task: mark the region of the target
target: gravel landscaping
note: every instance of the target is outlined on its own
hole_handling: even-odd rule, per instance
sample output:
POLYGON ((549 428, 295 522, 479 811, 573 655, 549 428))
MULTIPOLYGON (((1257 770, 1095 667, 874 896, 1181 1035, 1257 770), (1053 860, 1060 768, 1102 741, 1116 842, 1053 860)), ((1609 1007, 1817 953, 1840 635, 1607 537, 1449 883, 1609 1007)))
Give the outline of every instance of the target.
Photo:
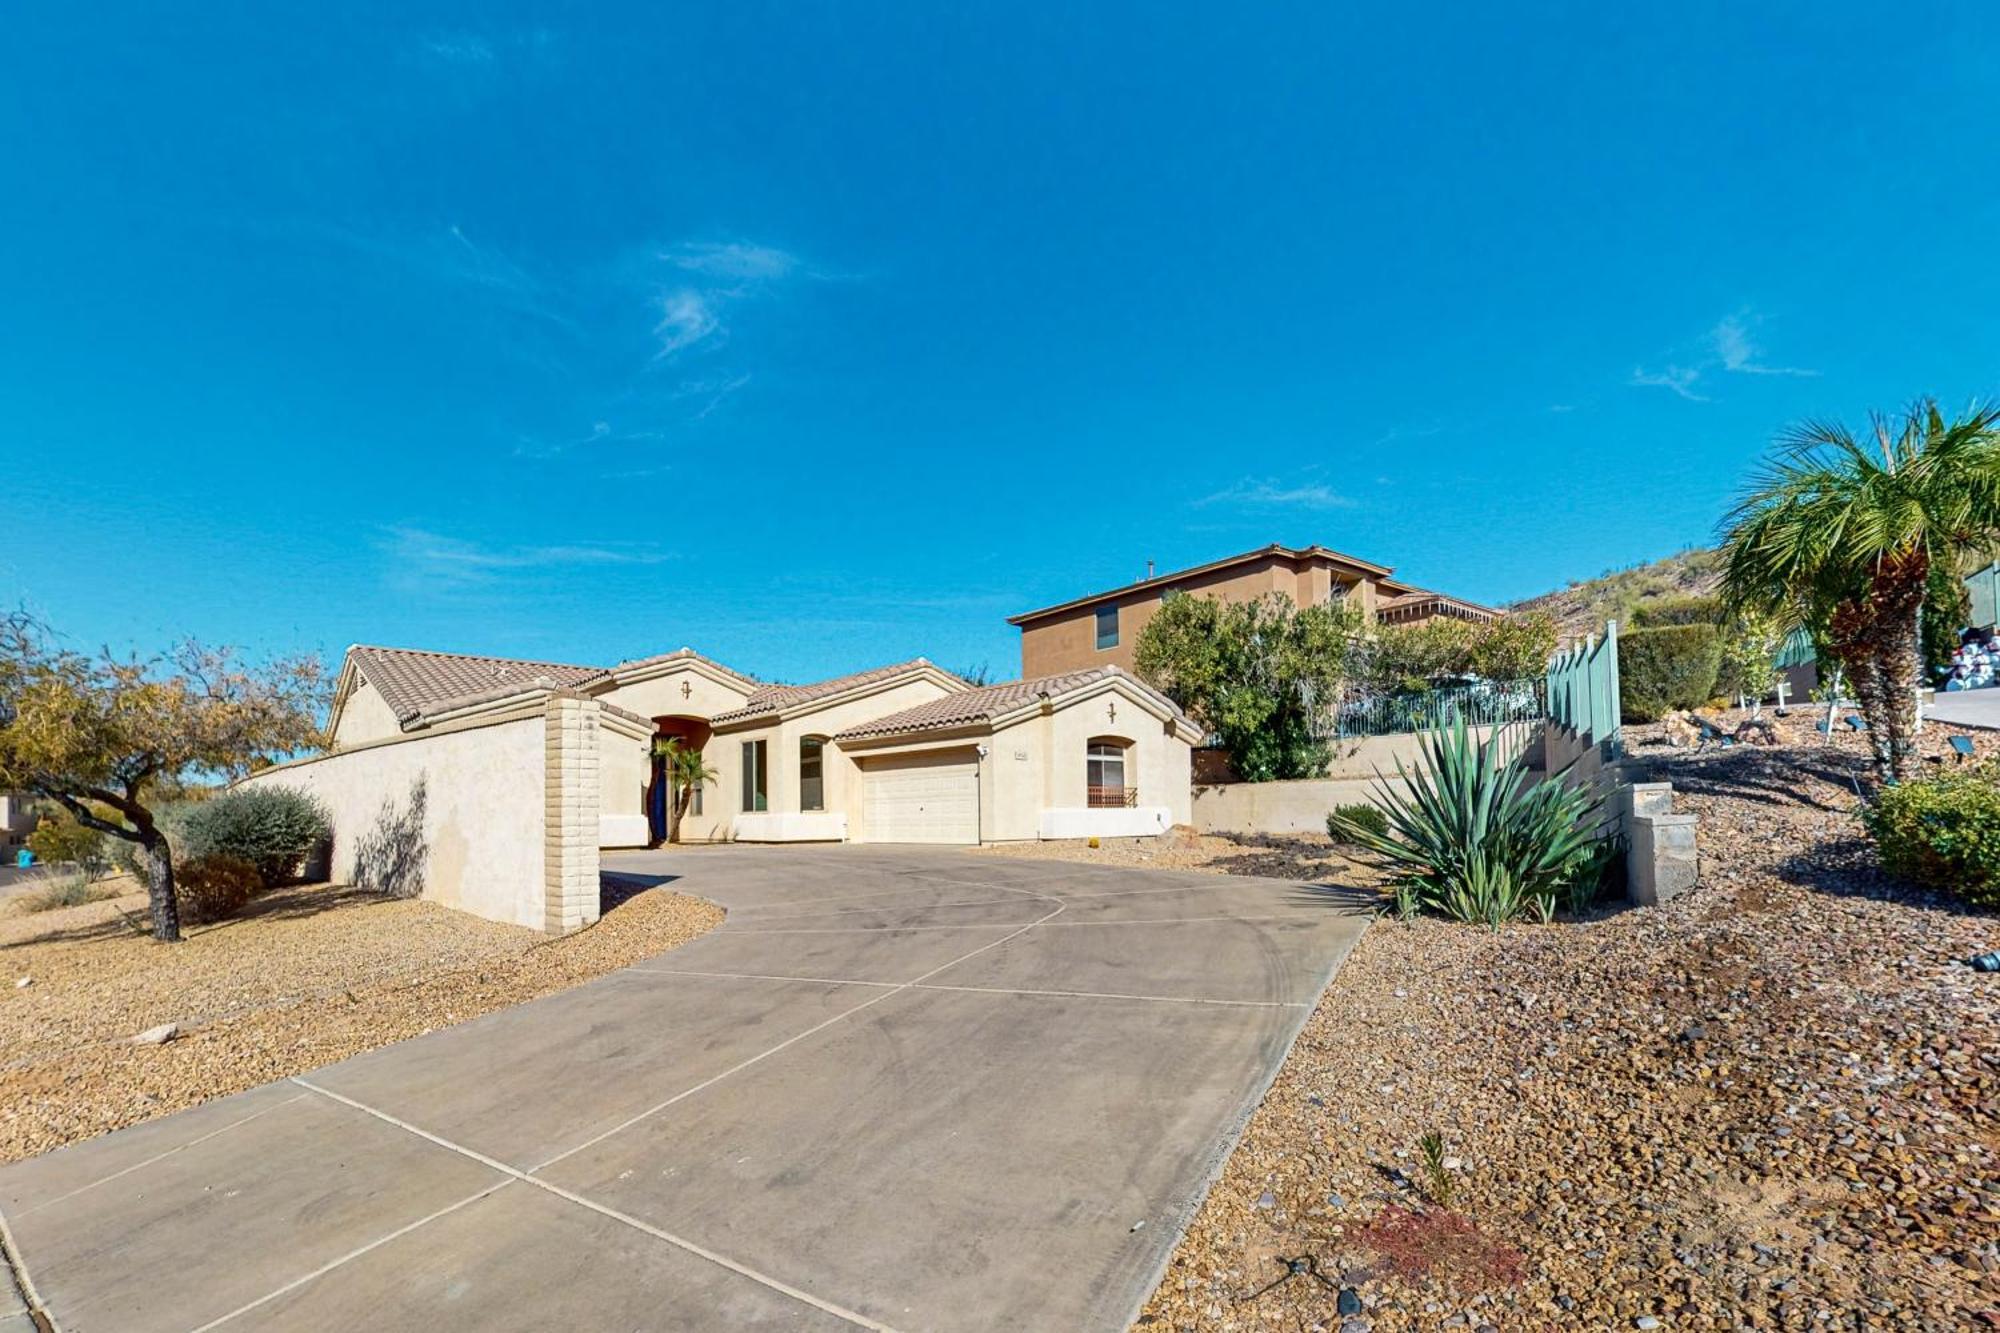
MULTIPOLYGON (((1381 919, 1368 931, 1311 1018, 1147 1306, 1140 1326, 1174 1329, 1921 1328, 2000 1327, 2000 976, 1975 974, 1957 960, 2000 945, 2000 919, 1886 880, 1852 816, 1865 770, 1858 737, 1821 738, 1799 712, 1779 723, 1782 745, 1690 753, 1658 745, 1658 728, 1628 728, 1628 745, 1701 821, 1702 886, 1664 909, 1602 910, 1586 920, 1499 929, 1381 919), (1442 1136, 1441 1187, 1424 1167, 1420 1138, 1442 1136), (1340 1310, 1340 1287, 1352 1288, 1355 1313, 1340 1310)), ((1170 847, 1036 847, 1029 854, 1189 865, 1355 882, 1340 853, 1322 839, 1185 839, 1170 847)), ((1949 728, 1930 726, 1925 750, 1943 756, 1949 728)), ((2000 746, 1995 733, 1969 733, 1983 756, 2000 746)))
POLYGON ((721 923, 723 911, 711 903, 659 889, 607 897, 603 919, 587 930, 556 939, 423 901, 391 900, 343 886, 306 885, 261 894, 237 919, 190 929, 180 945, 157 945, 145 935, 143 892, 69 909, 0 918, 0 1162, 16 1160, 567 988, 686 942, 721 923), (167 1023, 179 1029, 164 1045, 135 1045, 132 1037, 167 1023))

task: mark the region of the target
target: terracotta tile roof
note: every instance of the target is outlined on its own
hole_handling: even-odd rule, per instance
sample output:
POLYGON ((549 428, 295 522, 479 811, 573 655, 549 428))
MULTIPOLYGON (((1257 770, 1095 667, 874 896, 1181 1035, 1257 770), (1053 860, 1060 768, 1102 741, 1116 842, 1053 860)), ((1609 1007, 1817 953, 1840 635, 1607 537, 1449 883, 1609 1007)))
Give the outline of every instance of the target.
POLYGON ((918 658, 825 680, 801 685, 765 684, 754 688, 747 706, 717 714, 711 721, 717 725, 777 713, 782 709, 843 692, 848 689, 926 668, 937 669, 927 658, 918 658))
POLYGON ((572 688, 604 673, 598 667, 418 650, 359 645, 349 648, 348 659, 377 690, 402 724, 443 709, 542 686, 572 688))
POLYGON ((878 718, 842 731, 835 739, 852 739, 944 729, 990 721, 1043 698, 1056 699, 1109 677, 1122 677, 1144 693, 1164 704, 1178 719, 1186 716, 1162 695, 1143 682, 1112 665, 974 688, 878 718))
POLYGON ((757 683, 756 678, 726 666, 687 647, 672 652, 621 662, 603 672, 606 676, 622 674, 675 661, 686 661, 700 663, 744 684, 746 688, 755 687, 757 683))
POLYGON ((1010 617, 1007 623, 1019 625, 1061 612, 1073 611, 1102 600, 1127 597, 1148 590, 1164 590, 1179 582, 1260 560, 1275 559, 1299 562, 1321 561, 1360 571, 1375 578, 1387 578, 1392 569, 1315 544, 1300 548, 1292 548, 1276 543, 1185 569, 1170 572, 1010 617))

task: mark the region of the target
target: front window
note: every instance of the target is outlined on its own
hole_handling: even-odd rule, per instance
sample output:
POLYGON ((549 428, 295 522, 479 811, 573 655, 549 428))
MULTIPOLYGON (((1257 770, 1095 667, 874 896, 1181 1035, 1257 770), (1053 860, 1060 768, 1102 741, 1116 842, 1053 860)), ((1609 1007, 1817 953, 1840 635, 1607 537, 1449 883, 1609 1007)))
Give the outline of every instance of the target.
POLYGON ((742 768, 742 811, 747 812, 760 812, 768 809, 767 765, 766 761, 767 743, 762 740, 743 742, 741 746, 742 768))
POLYGON ((1096 649, 1101 650, 1115 648, 1119 642, 1118 608, 1113 606, 1099 608, 1096 612, 1095 620, 1096 636, 1096 649))
POLYGON ((820 811, 824 809, 823 754, 823 738, 807 737, 801 740, 799 765, 800 777, 800 807, 802 811, 820 811))
POLYGON ((1110 740, 1091 741, 1087 748, 1087 782, 1088 806, 1095 808, 1120 808, 1132 803, 1137 794, 1126 786, 1126 747, 1122 742, 1110 740))

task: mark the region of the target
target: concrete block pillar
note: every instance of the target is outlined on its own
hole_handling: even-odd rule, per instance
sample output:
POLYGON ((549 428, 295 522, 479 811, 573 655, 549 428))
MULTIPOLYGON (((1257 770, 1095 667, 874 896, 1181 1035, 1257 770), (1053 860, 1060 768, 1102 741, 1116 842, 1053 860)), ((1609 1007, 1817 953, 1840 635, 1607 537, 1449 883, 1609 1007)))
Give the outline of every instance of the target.
POLYGON ((600 764, 598 746, 601 705, 595 700, 558 694, 550 696, 546 709, 544 867, 544 929, 550 934, 563 934, 594 922, 599 916, 599 854, 600 764))
POLYGON ((1639 905, 1656 906, 1673 900, 1693 887, 1699 878, 1696 838, 1697 816, 1690 814, 1635 815, 1628 823, 1629 853, 1629 895, 1639 905))

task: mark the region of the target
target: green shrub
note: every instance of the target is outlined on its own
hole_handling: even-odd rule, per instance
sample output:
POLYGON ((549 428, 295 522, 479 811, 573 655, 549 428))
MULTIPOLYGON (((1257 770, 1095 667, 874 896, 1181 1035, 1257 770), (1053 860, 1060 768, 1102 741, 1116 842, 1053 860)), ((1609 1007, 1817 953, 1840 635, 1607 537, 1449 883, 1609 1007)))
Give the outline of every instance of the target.
POLYGON ((264 887, 272 887, 296 874, 301 863, 329 833, 329 821, 321 804, 308 794, 280 787, 254 787, 230 791, 189 807, 178 819, 178 837, 168 833, 177 855, 193 859, 228 857, 248 862, 257 869, 264 887))
POLYGON ((1864 824, 1875 841, 1882 865, 1891 873, 1930 887, 1951 891, 1977 907, 2000 908, 2000 776, 1991 765, 1981 765, 1887 787, 1863 813, 1864 824))
POLYGON ((1472 672, 1489 680, 1508 681, 1542 677, 1557 647, 1558 631, 1553 617, 1544 612, 1516 612, 1479 624, 1471 647, 1469 665, 1472 672))
POLYGON ((1478 741, 1459 718, 1449 728, 1420 737, 1424 763, 1412 772, 1397 766, 1406 791, 1379 780, 1380 805, 1390 827, 1387 835, 1378 834, 1338 811, 1329 816, 1330 833, 1373 852, 1404 883, 1399 903, 1414 901, 1454 919, 1496 925, 1526 914, 1547 919, 1577 881, 1601 868, 1605 849, 1596 836, 1598 802, 1583 788, 1572 788, 1555 777, 1529 785, 1524 756, 1503 761, 1497 740, 1478 741))
POLYGON ((1341 831, 1345 827, 1364 829, 1379 836, 1386 836, 1389 831, 1388 817, 1380 808, 1368 803, 1350 803, 1336 806, 1329 815, 1327 823, 1329 835, 1337 842, 1345 843, 1352 841, 1341 831))
POLYGON ((41 820, 27 837, 26 844, 36 857, 45 863, 74 865, 86 881, 100 878, 110 867, 110 852, 108 836, 77 821, 73 815, 64 812, 41 820))
POLYGON ((265 883, 258 866, 246 859, 220 854, 195 858, 175 867, 176 894, 183 920, 193 923, 215 922, 234 916, 265 883))
POLYGON ((1684 595, 1659 597, 1642 602, 1633 609, 1632 628, 1658 628, 1701 624, 1720 625, 1727 619, 1719 596, 1684 595))
POLYGON ((1696 708, 1714 696, 1720 666, 1721 646, 1719 631, 1714 624, 1685 624, 1633 630, 1618 635, 1621 715, 1626 722, 1653 722, 1671 710, 1696 708))

